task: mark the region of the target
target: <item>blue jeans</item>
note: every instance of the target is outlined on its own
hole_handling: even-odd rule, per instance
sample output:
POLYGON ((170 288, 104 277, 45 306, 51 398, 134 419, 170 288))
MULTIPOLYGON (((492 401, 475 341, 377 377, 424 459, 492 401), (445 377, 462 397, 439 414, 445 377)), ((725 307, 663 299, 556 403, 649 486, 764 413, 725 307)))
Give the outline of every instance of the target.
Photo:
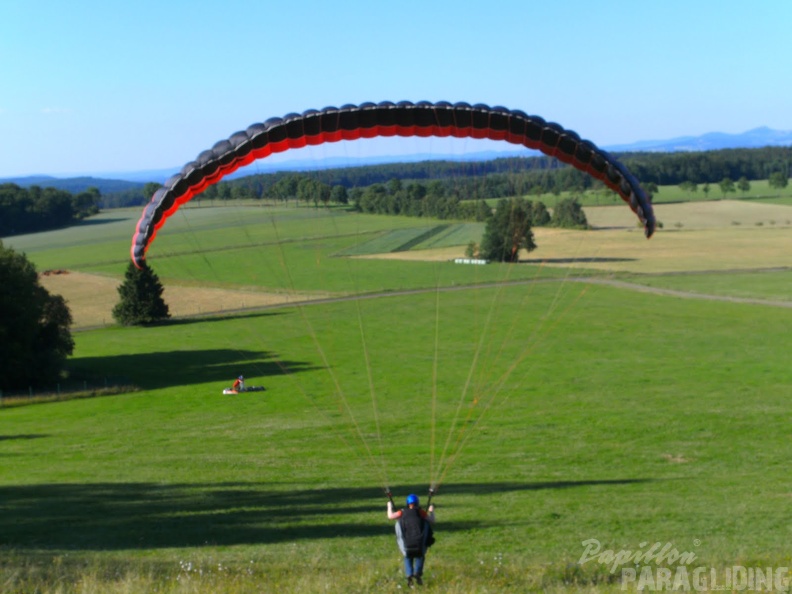
POLYGON ((425 558, 424 556, 416 557, 405 556, 404 558, 405 574, 407 578, 414 576, 422 576, 425 558))

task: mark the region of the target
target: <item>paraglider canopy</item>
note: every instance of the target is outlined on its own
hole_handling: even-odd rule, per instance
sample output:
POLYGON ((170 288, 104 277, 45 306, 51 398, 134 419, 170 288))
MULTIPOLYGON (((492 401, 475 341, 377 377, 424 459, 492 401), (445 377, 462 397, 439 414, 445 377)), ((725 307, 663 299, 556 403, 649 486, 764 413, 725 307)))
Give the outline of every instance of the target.
POLYGON ((439 102, 397 103, 387 102, 335 107, 289 114, 282 118, 272 118, 235 133, 200 154, 157 190, 143 212, 132 240, 131 254, 134 264, 139 268, 143 266, 146 253, 161 226, 180 206, 220 179, 255 160, 290 149, 343 140, 397 136, 477 138, 504 141, 540 151, 591 175, 619 194, 642 222, 647 238, 653 234, 656 224, 650 200, 635 178, 621 163, 589 141, 583 140, 574 132, 521 111, 478 104, 439 102))

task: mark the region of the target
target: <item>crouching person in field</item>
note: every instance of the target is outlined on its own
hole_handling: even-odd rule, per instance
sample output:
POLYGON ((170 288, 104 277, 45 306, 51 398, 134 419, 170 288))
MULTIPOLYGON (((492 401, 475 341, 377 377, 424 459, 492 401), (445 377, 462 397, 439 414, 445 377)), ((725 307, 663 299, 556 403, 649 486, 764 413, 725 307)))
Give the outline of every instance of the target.
POLYGON ((434 541, 432 525, 435 521, 434 506, 430 504, 427 511, 420 508, 418 495, 410 494, 406 500, 407 507, 394 512, 392 500, 388 501, 387 510, 388 520, 398 520, 395 527, 398 546, 404 558, 405 573, 409 586, 416 584, 421 585, 425 559, 427 549, 434 541))

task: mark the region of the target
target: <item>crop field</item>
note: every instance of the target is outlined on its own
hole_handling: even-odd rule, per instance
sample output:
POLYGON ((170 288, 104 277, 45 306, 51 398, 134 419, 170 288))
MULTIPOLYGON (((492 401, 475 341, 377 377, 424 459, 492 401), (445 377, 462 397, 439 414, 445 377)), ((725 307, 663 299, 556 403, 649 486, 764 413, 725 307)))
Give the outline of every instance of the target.
POLYGON ((792 208, 750 200, 659 205, 664 228, 647 242, 626 206, 586 207, 594 231, 535 230, 539 248, 517 265, 464 266, 448 261, 475 236, 475 226, 448 221, 373 216, 303 208, 220 207, 184 209, 161 230, 147 257, 166 287, 165 297, 178 319, 151 328, 120 328, 109 323, 115 288, 124 274, 136 211, 107 212, 81 226, 51 233, 3 239, 5 244, 27 253, 40 270, 68 271, 41 277, 43 284, 66 295, 80 327, 69 370, 80 377, 124 376, 140 389, 108 396, 0 409, 0 589, 4 592, 399 592, 406 588, 391 521, 386 520, 384 486, 400 501, 413 491, 425 499, 429 484, 437 486, 437 541, 427 557, 426 592, 623 591, 639 584, 622 581, 623 571, 638 564, 583 553, 595 541, 603 552, 646 551, 657 542, 686 556, 644 560, 650 571, 706 568, 706 590, 721 590, 732 568, 792 568, 789 471, 791 386, 788 357, 792 255, 792 208), (225 397, 221 392, 240 373, 266 391, 225 397), (389 255, 378 259, 374 244, 389 255))

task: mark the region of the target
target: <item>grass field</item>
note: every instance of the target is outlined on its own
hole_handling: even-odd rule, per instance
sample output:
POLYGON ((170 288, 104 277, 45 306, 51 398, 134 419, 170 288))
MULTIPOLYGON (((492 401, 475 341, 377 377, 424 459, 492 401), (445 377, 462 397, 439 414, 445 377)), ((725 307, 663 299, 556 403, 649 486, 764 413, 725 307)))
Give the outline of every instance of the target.
MULTIPOLYGON (((766 180, 750 181, 751 186, 748 192, 737 191, 724 194, 718 184, 711 184, 709 193, 703 192, 703 185, 699 184, 697 191, 693 192, 683 190, 677 186, 660 186, 657 193, 652 196, 654 205, 688 202, 700 202, 726 200, 734 200, 787 205, 792 205, 792 185, 785 188, 771 188, 766 180)), ((568 197, 575 197, 585 206, 602 206, 617 205, 622 203, 621 199, 612 192, 603 190, 597 191, 590 190, 585 192, 563 192, 557 197, 550 195, 543 195, 539 199, 552 209, 556 200, 568 197)))
MULTIPOLYGON (((463 256, 466 243, 479 238, 484 226, 473 223, 448 223, 404 217, 352 216, 336 210, 222 207, 189 209, 173 218, 151 249, 157 272, 166 283, 166 297, 175 315, 193 315, 349 294, 447 286, 572 274, 558 269, 586 270, 588 274, 632 274, 641 283, 672 288, 696 285, 690 273, 787 268, 792 247, 792 215, 788 206, 733 200, 657 205, 657 216, 665 225, 650 241, 642 241, 634 215, 622 205, 586 208, 593 233, 535 228, 539 249, 525 256, 526 262, 543 263, 541 270, 531 267, 513 269, 449 267, 439 263, 463 256), (340 256, 356 254, 389 259, 388 263, 354 260, 340 256), (675 272, 685 275, 681 282, 667 277, 675 272), (413 261, 407 268, 400 260, 413 261)), ((67 269, 73 274, 44 277, 45 286, 66 296, 74 307, 77 328, 111 323, 110 311, 117 298, 116 287, 126 265, 129 229, 134 227, 138 211, 122 210, 105 213, 84 225, 46 234, 46 241, 36 235, 7 238, 6 243, 31 255, 40 270, 67 269)), ((778 288, 763 289, 767 283, 754 284, 755 275, 712 285, 719 294, 785 299, 784 281, 767 281, 778 288)))
MULTIPOLYGON (((399 592, 404 585, 391 525, 385 518, 382 488, 387 483, 399 499, 438 483, 438 541, 428 557, 425 589, 440 592, 621 591, 620 571, 597 559, 580 564, 584 540, 597 539, 605 550, 637 550, 655 542, 697 555, 690 568, 779 567, 790 567, 790 380, 787 349, 792 310, 760 300, 789 301, 790 227, 782 224, 783 205, 776 225, 730 224, 733 217, 764 218, 766 206, 747 201, 739 211, 721 201, 695 216, 676 204, 681 229, 668 225, 647 242, 627 213, 601 207, 586 211, 604 229, 586 232, 537 231, 538 249, 521 266, 463 266, 437 261, 337 257, 339 253, 403 230, 408 243, 440 222, 297 210, 192 209, 162 231, 149 255, 165 284, 184 291, 179 301, 212 289, 205 302, 247 295, 305 297, 384 294, 373 298, 233 313, 233 298, 222 317, 184 319, 149 329, 108 327, 79 332, 71 368, 83 376, 125 375, 142 389, 130 394, 0 409, 0 590, 7 592, 399 592), (759 300, 755 303, 732 303, 634 291, 629 284, 759 300), (232 398, 219 394, 239 372, 268 390, 232 398), (574 282, 584 277, 625 282, 625 286, 574 282)), ((40 269, 65 269, 94 278, 119 279, 124 270, 135 213, 105 213, 89 226, 3 241, 27 253, 40 269)), ((470 235, 470 228, 452 226, 425 236, 447 250, 444 237, 470 235)))

